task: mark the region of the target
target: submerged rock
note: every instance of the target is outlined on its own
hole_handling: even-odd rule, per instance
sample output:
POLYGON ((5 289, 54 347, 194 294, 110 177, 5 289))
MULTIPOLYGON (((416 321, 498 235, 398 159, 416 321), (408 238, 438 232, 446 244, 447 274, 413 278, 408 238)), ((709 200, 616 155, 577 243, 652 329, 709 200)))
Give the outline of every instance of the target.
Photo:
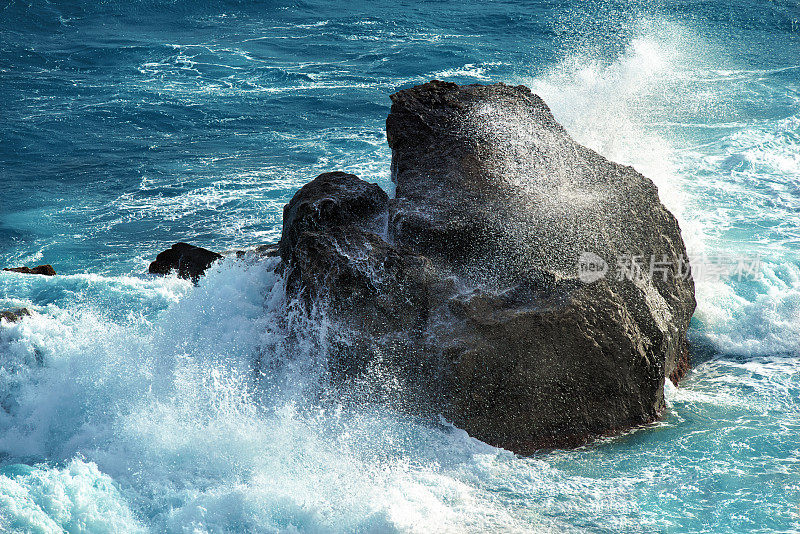
POLYGON ((200 247, 181 242, 175 244, 169 249, 158 254, 155 261, 150 264, 149 273, 166 275, 175 270, 180 278, 191 279, 195 284, 201 275, 217 260, 223 257, 222 255, 200 247))
POLYGON ((344 173, 325 173, 301 189, 286 207, 280 251, 286 275, 287 295, 324 312, 336 327, 326 330, 333 381, 349 392, 367 393, 412 409, 439 413, 478 439, 525 454, 546 447, 580 444, 595 436, 653 421, 664 407, 664 378, 679 378, 687 362, 686 332, 695 306, 693 281, 687 275, 684 245, 676 219, 661 205, 655 184, 631 168, 616 164, 571 140, 542 100, 524 87, 468 85, 433 82, 395 93, 387 127, 397 197, 391 200, 376 186, 344 173), (611 271, 630 258, 631 269, 611 271))
MULTIPOLYGON (((255 258, 267 258, 279 256, 279 244, 262 244, 243 250, 236 250, 232 252, 238 259, 255 258)), ((228 255, 228 253, 224 253, 224 255, 228 255)))
POLYGON ((56 275, 55 269, 51 265, 47 264, 45 265, 41 265, 31 268, 23 266, 23 267, 4 268, 3 271, 7 271, 20 273, 27 274, 31 274, 48 276, 52 276, 56 275))
POLYGON ((9 322, 16 322, 23 318, 23 317, 30 316, 30 312, 27 308, 21 307, 23 308, 14 308, 0 311, 0 319, 3 319, 9 322))

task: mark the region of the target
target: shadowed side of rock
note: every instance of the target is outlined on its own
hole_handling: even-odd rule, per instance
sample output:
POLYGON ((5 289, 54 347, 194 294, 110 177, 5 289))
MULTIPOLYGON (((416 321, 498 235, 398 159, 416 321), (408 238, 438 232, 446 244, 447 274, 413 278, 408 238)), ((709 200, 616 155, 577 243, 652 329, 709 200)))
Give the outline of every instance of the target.
POLYGON ((578 285, 566 280, 534 293, 514 288, 502 293, 482 290, 453 298, 449 307, 452 317, 435 330, 453 371, 447 415, 455 424, 481 440, 518 452, 527 453, 543 448, 580 445, 592 437, 654 421, 663 407, 664 362, 662 354, 647 345, 658 335, 654 324, 636 322, 624 297, 605 281, 589 285, 578 285))
POLYGON ((332 385, 338 388, 341 397, 388 401, 397 409, 419 411, 430 407, 428 401, 437 381, 434 362, 425 356, 435 352, 424 348, 431 293, 438 285, 429 260, 405 248, 393 246, 384 239, 385 219, 389 196, 376 185, 365 182, 353 175, 342 173, 325 173, 301 188, 286 207, 281 245, 288 298, 299 300, 310 314, 315 309, 324 312, 329 373, 332 385))
POLYGON ((362 223, 385 210, 389 197, 379 186, 362 181, 352 174, 341 172, 330 172, 321 175, 301 188, 284 208, 283 219, 283 231, 279 247, 281 256, 284 261, 289 261, 293 249, 299 236, 305 231, 323 231, 328 228, 351 226, 356 223, 362 223))

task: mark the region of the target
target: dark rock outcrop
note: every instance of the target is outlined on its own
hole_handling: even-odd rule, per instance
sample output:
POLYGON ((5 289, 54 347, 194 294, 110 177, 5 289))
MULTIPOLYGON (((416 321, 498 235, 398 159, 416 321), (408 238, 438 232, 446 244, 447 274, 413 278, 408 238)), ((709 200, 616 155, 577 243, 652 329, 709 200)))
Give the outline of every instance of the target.
POLYGON ((9 322, 16 322, 23 318, 23 317, 30 316, 30 312, 27 308, 21 307, 23 308, 14 308, 0 311, 0 319, 4 319, 9 322))
POLYGON ((388 196, 376 185, 367 183, 350 174, 326 172, 299 190, 284 210, 284 225, 280 248, 286 271, 287 293, 297 296, 310 307, 317 305, 324 306, 330 318, 338 323, 328 342, 336 348, 331 353, 330 367, 337 382, 351 382, 379 363, 374 357, 378 353, 382 358, 396 358, 399 347, 412 347, 410 339, 419 334, 424 326, 428 306, 426 295, 432 282, 429 277, 430 262, 409 250, 392 246, 383 237, 388 196))
POLYGON ((685 263, 685 248, 676 219, 661 205, 655 184, 631 168, 613 163, 571 140, 542 100, 524 87, 469 85, 433 82, 396 93, 386 125, 397 197, 391 200, 376 186, 344 173, 326 173, 302 188, 285 208, 281 253, 289 298, 296 297, 309 309, 322 307, 333 324, 327 335, 332 379, 345 390, 374 395, 412 409, 439 413, 483 441, 525 454, 546 447, 580 444, 590 438, 655 420, 664 406, 664 378, 685 373, 686 333, 695 305, 693 281, 680 272, 685 263), (587 273, 580 269, 587 256, 603 269, 587 273), (624 271, 608 268, 629 257, 633 266, 624 271), (647 273, 651 258, 658 269, 647 273))
POLYGON ((40 265, 32 268, 24 267, 4 268, 3 271, 18 272, 16 273, 31 274, 48 276, 52 276, 56 275, 56 271, 51 265, 47 264, 48 265, 40 265))
POLYGON ((328 228, 345 227, 360 222, 385 210, 389 197, 379 186, 362 181, 353 175, 341 172, 331 172, 323 174, 300 189, 284 208, 283 219, 283 231, 279 247, 281 257, 285 261, 290 261, 293 250, 299 237, 305 232, 323 232, 328 228))
POLYGON ((149 273, 165 275, 175 270, 180 278, 191 279, 195 284, 201 275, 217 260, 223 257, 222 255, 200 247, 181 242, 175 244, 169 249, 158 254, 155 261, 150 264, 149 273))

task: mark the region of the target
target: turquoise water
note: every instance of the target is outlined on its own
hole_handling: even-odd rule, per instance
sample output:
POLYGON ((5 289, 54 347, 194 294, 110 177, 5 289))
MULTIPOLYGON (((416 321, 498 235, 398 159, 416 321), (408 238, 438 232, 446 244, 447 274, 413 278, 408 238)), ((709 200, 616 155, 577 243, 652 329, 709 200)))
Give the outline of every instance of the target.
POLYGON ((0 266, 51 263, 62 276, 50 278, 0 273, 0 308, 25 305, 34 311, 32 318, 0 328, 0 532, 800 532, 800 10, 796 1, 646 1, 352 3, 137 0, 80 2, 3 0, 0 11, 0 266), (435 78, 461 82, 527 84, 540 94, 575 138, 610 158, 637 168, 657 182, 664 203, 678 216, 695 263, 722 253, 761 258, 760 280, 700 279, 692 331, 694 368, 679 388, 668 388, 669 410, 658 424, 581 448, 522 458, 475 441, 445 422, 433 427, 375 406, 350 407, 318 402, 317 385, 325 366, 314 347, 319 325, 309 325, 306 336, 289 342, 280 286, 269 264, 224 260, 196 286, 174 278, 151 278, 143 273, 157 252, 182 239, 219 251, 277 240, 282 207, 298 187, 322 171, 344 169, 391 190, 384 126, 390 92, 435 78), (266 371, 253 375, 256 358, 266 371))

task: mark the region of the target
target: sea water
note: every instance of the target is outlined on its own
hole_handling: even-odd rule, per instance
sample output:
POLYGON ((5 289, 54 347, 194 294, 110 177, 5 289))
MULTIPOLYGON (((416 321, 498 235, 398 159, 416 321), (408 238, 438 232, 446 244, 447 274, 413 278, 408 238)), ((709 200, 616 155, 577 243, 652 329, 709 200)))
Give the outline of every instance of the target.
POLYGON ((1 0, 0 10, 0 266, 54 264, 58 278, 0 273, 0 308, 27 306, 33 316, 0 328, 0 532, 800 532, 800 8, 795 0, 386 2, 187 0, 1 0), (543 97, 558 119, 579 142, 654 179, 664 203, 677 216, 695 264, 724 253, 759 259, 758 277, 706 276, 697 279, 698 308, 692 323, 693 369, 679 387, 667 387, 668 409, 659 423, 583 447, 522 458, 476 441, 444 421, 436 426, 374 406, 318 401, 325 363, 318 350, 324 317, 291 343, 285 332, 299 320, 286 306, 273 261, 219 261, 195 287, 185 280, 144 275, 156 253, 179 240, 222 251, 278 240, 283 206, 297 188, 321 172, 344 169, 392 191, 384 126, 391 92, 436 78, 465 83, 526 84, 543 97))

